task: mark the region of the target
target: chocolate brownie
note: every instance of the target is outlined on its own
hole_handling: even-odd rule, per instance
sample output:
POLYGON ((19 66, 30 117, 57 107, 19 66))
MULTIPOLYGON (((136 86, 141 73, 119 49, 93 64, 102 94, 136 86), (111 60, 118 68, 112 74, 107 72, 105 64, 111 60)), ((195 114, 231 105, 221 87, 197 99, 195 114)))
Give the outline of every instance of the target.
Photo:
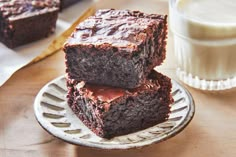
POLYGON ((79 82, 74 80, 67 79, 68 93, 68 103, 71 108, 74 112, 81 120, 88 127, 95 133, 100 136, 106 138, 111 138, 115 136, 123 135, 144 129, 167 120, 170 112, 170 105, 173 101, 171 94, 171 82, 169 78, 159 73, 152 71, 149 75, 145 83, 139 87, 134 89, 125 89, 107 86, 96 85, 87 83, 83 81, 79 82))
POLYGON ((154 67, 161 64, 165 58, 166 54, 167 17, 162 15, 152 14, 146 14, 138 11, 120 10, 109 9, 97 11, 95 15, 90 17, 76 27, 76 29, 67 41, 64 46, 66 62, 66 70, 69 78, 79 81, 85 81, 89 83, 126 88, 135 88, 140 86, 145 80, 147 76, 154 67))
POLYGON ((60 9, 62 10, 78 2, 79 1, 81 0, 60 0, 60 9))
POLYGON ((58 15, 59 5, 59 0, 0 0, 0 42, 2 42, 8 47, 12 48, 43 38, 48 36, 54 32, 58 15))

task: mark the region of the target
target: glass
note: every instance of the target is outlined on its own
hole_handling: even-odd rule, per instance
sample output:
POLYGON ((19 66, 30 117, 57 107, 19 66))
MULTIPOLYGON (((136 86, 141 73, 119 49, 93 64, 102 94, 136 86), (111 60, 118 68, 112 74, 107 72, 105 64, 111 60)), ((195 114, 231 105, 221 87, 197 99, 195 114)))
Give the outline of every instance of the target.
POLYGON ((236 87, 236 19, 234 15, 236 15, 236 4, 233 3, 234 0, 221 0, 217 1, 217 4, 213 4, 214 0, 169 0, 169 8, 170 28, 173 33, 174 43, 174 50, 178 65, 177 72, 179 79, 190 86, 204 90, 222 90, 236 87), (224 15, 221 15, 223 11, 224 15))

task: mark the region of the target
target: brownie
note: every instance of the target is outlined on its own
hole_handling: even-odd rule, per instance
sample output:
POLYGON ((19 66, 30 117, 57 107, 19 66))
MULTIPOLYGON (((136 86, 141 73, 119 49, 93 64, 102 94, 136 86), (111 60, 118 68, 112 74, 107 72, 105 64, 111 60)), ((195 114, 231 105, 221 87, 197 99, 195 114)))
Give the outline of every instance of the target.
POLYGON ((56 21, 58 16, 59 4, 59 0, 0 0, 0 42, 3 42, 7 46, 12 48, 41 39, 47 37, 55 31, 56 21))
POLYGON ((60 0, 60 10, 62 10, 80 1, 81 0, 60 0))
POLYGON ((137 11, 121 10, 108 9, 104 10, 98 10, 95 15, 90 17, 76 27, 76 29, 66 42, 64 47, 66 62, 66 70, 69 78, 79 81, 85 81, 89 83, 119 87, 132 89, 140 86, 146 79, 151 70, 156 66, 161 64, 165 58, 166 54, 167 17, 167 15, 147 14, 137 11))
POLYGON ((83 81, 79 82, 71 79, 67 79, 68 93, 68 103, 73 111, 81 120, 88 127, 96 134, 100 136, 105 138, 109 138, 134 132, 147 128, 159 123, 163 122, 167 120, 170 112, 170 105, 173 101, 171 94, 171 82, 169 78, 157 72, 152 71, 147 78, 145 83, 139 87, 134 89, 125 89, 107 86, 90 84, 83 81))

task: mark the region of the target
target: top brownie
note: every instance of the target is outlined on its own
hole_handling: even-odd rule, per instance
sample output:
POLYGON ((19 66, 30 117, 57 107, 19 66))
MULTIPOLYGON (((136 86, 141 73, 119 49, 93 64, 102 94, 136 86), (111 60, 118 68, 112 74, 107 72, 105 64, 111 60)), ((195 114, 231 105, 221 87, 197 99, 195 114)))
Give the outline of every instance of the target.
POLYGON ((165 48, 166 44, 167 25, 166 16, 153 14, 147 14, 137 11, 121 10, 108 9, 97 11, 94 16, 92 16, 77 26, 76 29, 64 45, 64 50, 66 54, 66 62, 68 77, 79 81, 85 81, 91 83, 127 88, 135 88, 141 85, 145 81, 147 76, 154 67, 161 64, 165 58, 166 52, 165 48))

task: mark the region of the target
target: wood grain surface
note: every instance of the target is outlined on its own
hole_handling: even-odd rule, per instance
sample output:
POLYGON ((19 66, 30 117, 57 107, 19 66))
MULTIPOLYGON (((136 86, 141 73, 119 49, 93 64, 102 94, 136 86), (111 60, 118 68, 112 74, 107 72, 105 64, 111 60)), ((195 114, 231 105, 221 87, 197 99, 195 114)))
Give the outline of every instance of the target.
MULTIPOLYGON (((37 122, 34 116, 33 105, 35 97, 40 89, 49 81, 65 73, 64 57, 64 53, 61 51, 43 60, 25 67, 13 75, 7 83, 0 88, 0 157, 89 157, 119 157, 123 156, 132 157, 196 157, 236 157, 236 89, 220 92, 206 92, 198 90, 185 86, 192 94, 196 104, 196 111, 195 116, 192 121, 186 129, 176 136, 164 142, 139 149, 133 149, 125 151, 113 151, 99 150, 68 144, 53 137, 43 130, 37 122)), ((161 72, 178 81, 175 74, 176 63, 174 58, 172 37, 169 33, 168 44, 167 58, 163 65, 156 69, 161 72)), ((150 4, 147 0, 139 3, 136 8, 140 8, 143 10, 168 13, 167 1, 150 0, 150 4)), ((131 7, 132 0, 127 0, 127 7, 135 8, 135 4, 131 7)))

